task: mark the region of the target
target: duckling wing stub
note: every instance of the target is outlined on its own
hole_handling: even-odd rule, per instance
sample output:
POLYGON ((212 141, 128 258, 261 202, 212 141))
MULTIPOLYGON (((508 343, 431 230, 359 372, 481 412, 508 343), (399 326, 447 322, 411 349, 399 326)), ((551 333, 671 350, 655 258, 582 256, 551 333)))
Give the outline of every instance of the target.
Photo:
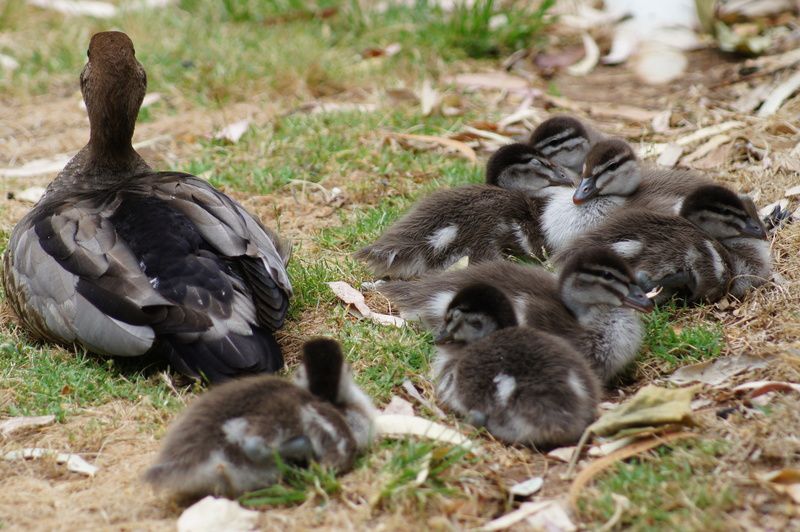
POLYGON ((154 194, 187 217, 194 225, 206 243, 218 253, 228 258, 240 268, 245 281, 251 289, 258 322, 273 331, 283 324, 292 290, 285 267, 288 260, 290 247, 265 227, 237 203, 202 180, 190 175, 164 172, 154 175, 154 194))

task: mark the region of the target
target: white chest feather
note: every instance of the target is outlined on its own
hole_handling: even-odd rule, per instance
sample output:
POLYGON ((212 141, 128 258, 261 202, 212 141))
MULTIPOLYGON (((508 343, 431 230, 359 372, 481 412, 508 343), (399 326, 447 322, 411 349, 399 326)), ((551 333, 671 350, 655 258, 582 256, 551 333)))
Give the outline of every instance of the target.
POLYGON ((547 204, 542 215, 542 226, 549 251, 555 252, 564 248, 575 238, 595 227, 624 203, 624 198, 617 196, 603 196, 595 198, 584 204, 580 205, 573 204, 572 197, 574 190, 566 187, 552 187, 547 204))

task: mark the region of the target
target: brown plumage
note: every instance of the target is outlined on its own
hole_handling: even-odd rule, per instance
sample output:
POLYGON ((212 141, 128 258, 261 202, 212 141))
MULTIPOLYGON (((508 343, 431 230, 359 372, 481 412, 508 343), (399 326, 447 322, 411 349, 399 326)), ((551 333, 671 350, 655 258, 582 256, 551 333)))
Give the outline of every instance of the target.
POLYGON ((165 357, 175 369, 187 375, 221 381, 238 374, 277 371, 284 363, 272 332, 283 324, 292 290, 285 268, 291 248, 237 203, 201 179, 179 172, 154 172, 134 150, 131 143, 138 111, 146 90, 146 75, 135 56, 132 41, 122 32, 102 32, 92 37, 86 65, 81 74, 81 87, 90 121, 90 140, 48 187, 45 195, 13 230, 5 256, 3 280, 8 300, 25 327, 38 336, 53 342, 79 344, 96 353, 130 357, 151 353, 165 357))
POLYGON ((330 339, 318 339, 305 343, 303 366, 298 372, 295 384, 273 376, 255 376, 232 381, 216 387, 194 400, 170 427, 154 465, 145 473, 145 479, 157 489, 181 500, 211 495, 231 497, 275 483, 281 474, 275 455, 288 465, 307 465, 311 460, 345 473, 351 468, 358 453, 367 447, 372 437, 372 422, 375 412, 370 400, 354 383, 338 344, 330 339))
POLYGON ((437 352, 433 362, 437 399, 478 426, 485 426, 490 433, 505 442, 529 445, 542 449, 575 443, 586 427, 593 421, 600 392, 600 383, 584 357, 565 339, 528 327, 518 327, 511 303, 501 290, 487 284, 477 283, 463 288, 455 295, 446 312, 442 332, 437 340, 437 352))
POLYGON ((534 153, 530 147, 517 144, 501 148, 490 160, 487 166, 487 185, 470 185, 437 191, 422 200, 381 235, 376 242, 356 252, 354 256, 368 264, 376 276, 405 279, 418 276, 432 270, 444 269, 466 256, 474 263, 503 258, 508 255, 521 256, 540 256, 543 242, 538 220, 544 200, 536 197, 543 189, 568 184, 568 179, 563 172, 534 153))
POLYGON ((446 310, 456 293, 468 285, 481 282, 496 286, 510 300, 519 324, 559 336, 567 340, 583 355, 588 358, 603 380, 609 380, 637 355, 644 331, 636 310, 647 311, 653 307, 635 282, 633 274, 623 260, 611 250, 595 247, 583 249, 562 271, 558 277, 542 268, 501 261, 494 261, 468 267, 462 270, 438 273, 413 281, 394 281, 383 284, 379 290, 409 319, 420 319, 427 328, 437 332, 442 326, 446 310))
POLYGON ((557 115, 540 123, 530 136, 528 143, 536 150, 554 163, 569 170, 575 179, 579 178, 587 154, 594 144, 606 137, 588 125, 573 117, 564 115, 557 115))

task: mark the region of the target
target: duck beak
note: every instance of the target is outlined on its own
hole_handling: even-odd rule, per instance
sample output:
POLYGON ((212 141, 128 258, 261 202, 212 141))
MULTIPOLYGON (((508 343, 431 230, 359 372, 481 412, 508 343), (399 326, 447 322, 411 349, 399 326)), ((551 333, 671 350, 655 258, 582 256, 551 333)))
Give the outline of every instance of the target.
POLYGON ((632 284, 629 287, 629 293, 623 300, 622 305, 641 312, 647 313, 653 310, 654 306, 652 302, 638 285, 632 284))
POLYGON ((583 177, 581 180, 573 196, 573 203, 577 205, 582 204, 598 195, 599 191, 596 186, 596 180, 591 177, 583 177))
POLYGON ((453 337, 450 331, 443 327, 436 336, 434 340, 434 344, 439 345, 451 343, 453 342, 453 337))
POLYGON ((750 217, 741 232, 743 235, 764 240, 766 240, 768 237, 766 230, 763 225, 756 220, 751 218, 750 217))

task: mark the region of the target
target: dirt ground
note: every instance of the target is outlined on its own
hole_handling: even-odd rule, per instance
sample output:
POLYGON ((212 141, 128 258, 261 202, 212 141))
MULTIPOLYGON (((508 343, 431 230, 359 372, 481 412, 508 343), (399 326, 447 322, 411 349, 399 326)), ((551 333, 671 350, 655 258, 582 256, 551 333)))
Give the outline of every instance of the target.
MULTIPOLYGON (((757 83, 723 84, 737 64, 720 61, 716 51, 693 53, 688 76, 669 87, 643 87, 625 68, 600 67, 585 78, 555 78, 562 94, 556 98, 541 94, 532 105, 546 113, 568 111, 588 119, 604 130, 634 142, 667 142, 703 127, 738 119, 747 125, 727 133, 735 139, 699 158, 691 164, 756 197, 760 207, 781 198, 785 190, 798 184, 798 158, 800 97, 790 100, 774 118, 763 120, 733 110, 732 104, 757 83), (653 111, 672 110, 669 132, 654 133, 649 123, 616 114, 606 103, 653 111)), ((0 462, 0 514, 5 528, 20 530, 173 530, 180 508, 156 495, 140 481, 140 475, 157 450, 166 415, 152 404, 117 401, 69 417, 65 423, 14 434, 13 440, 0 441, 0 454, 23 446, 74 450, 100 469, 93 479, 77 475, 48 460, 0 462)), ((509 449, 487 441, 490 460, 479 467, 457 465, 452 474, 468 496, 442 500, 434 509, 410 518, 408 507, 374 507, 370 493, 381 481, 366 467, 342 478, 342 493, 320 508, 318 497, 296 507, 271 509, 261 515, 263 528, 340 530, 345 529, 396 530, 412 525, 440 529, 476 527, 507 510, 503 487, 534 475, 547 475, 543 497, 561 494, 569 483, 558 478, 565 465, 524 449, 509 449)), ((733 447, 719 463, 719 476, 735 483, 745 496, 722 527, 785 530, 800 526, 797 507, 756 479, 754 475, 798 463, 800 424, 797 394, 773 398, 771 423, 747 410, 745 401, 723 391, 706 389, 699 394, 714 404, 698 412, 700 438, 717 437, 732 442, 733 447), (726 405, 736 407, 739 414, 723 419, 714 414, 726 405)), ((738 377, 735 382, 760 379, 800 381, 800 222, 783 226, 771 237, 776 277, 744 300, 680 313, 678 326, 709 317, 722 323, 725 342, 723 354, 773 355, 769 368, 738 377)), ((0 158, 6 166, 17 166, 34 159, 76 152, 87 139, 87 122, 76 92, 0 108, 0 158)), ((142 152, 157 168, 193 157, 195 132, 213 130, 229 116, 251 114, 256 124, 268 124, 278 111, 271 102, 256 101, 215 113, 186 112, 149 122, 137 128, 136 140, 165 137, 142 152)), ((240 198, 270 225, 279 223, 286 235, 300 240, 321 227, 340 225, 339 215, 311 217, 320 207, 311 195, 292 196, 286 189, 268 197, 240 198)), ((2 229, 7 230, 30 206, 2 195, 2 229)), ((8 191, 48 182, 53 174, 22 179, 3 179, 3 187, 8 191)), ((499 99, 499 108, 512 112, 520 101, 514 94, 499 99)), ((356 188, 346 175, 338 185, 347 191, 356 188)), ((380 463, 385 458, 379 450, 370 460, 380 463)), ((689 154, 705 141, 686 146, 689 154)), ((660 376, 656 367, 649 376, 657 381, 660 376)), ((789 209, 799 207, 795 196, 789 209)))

